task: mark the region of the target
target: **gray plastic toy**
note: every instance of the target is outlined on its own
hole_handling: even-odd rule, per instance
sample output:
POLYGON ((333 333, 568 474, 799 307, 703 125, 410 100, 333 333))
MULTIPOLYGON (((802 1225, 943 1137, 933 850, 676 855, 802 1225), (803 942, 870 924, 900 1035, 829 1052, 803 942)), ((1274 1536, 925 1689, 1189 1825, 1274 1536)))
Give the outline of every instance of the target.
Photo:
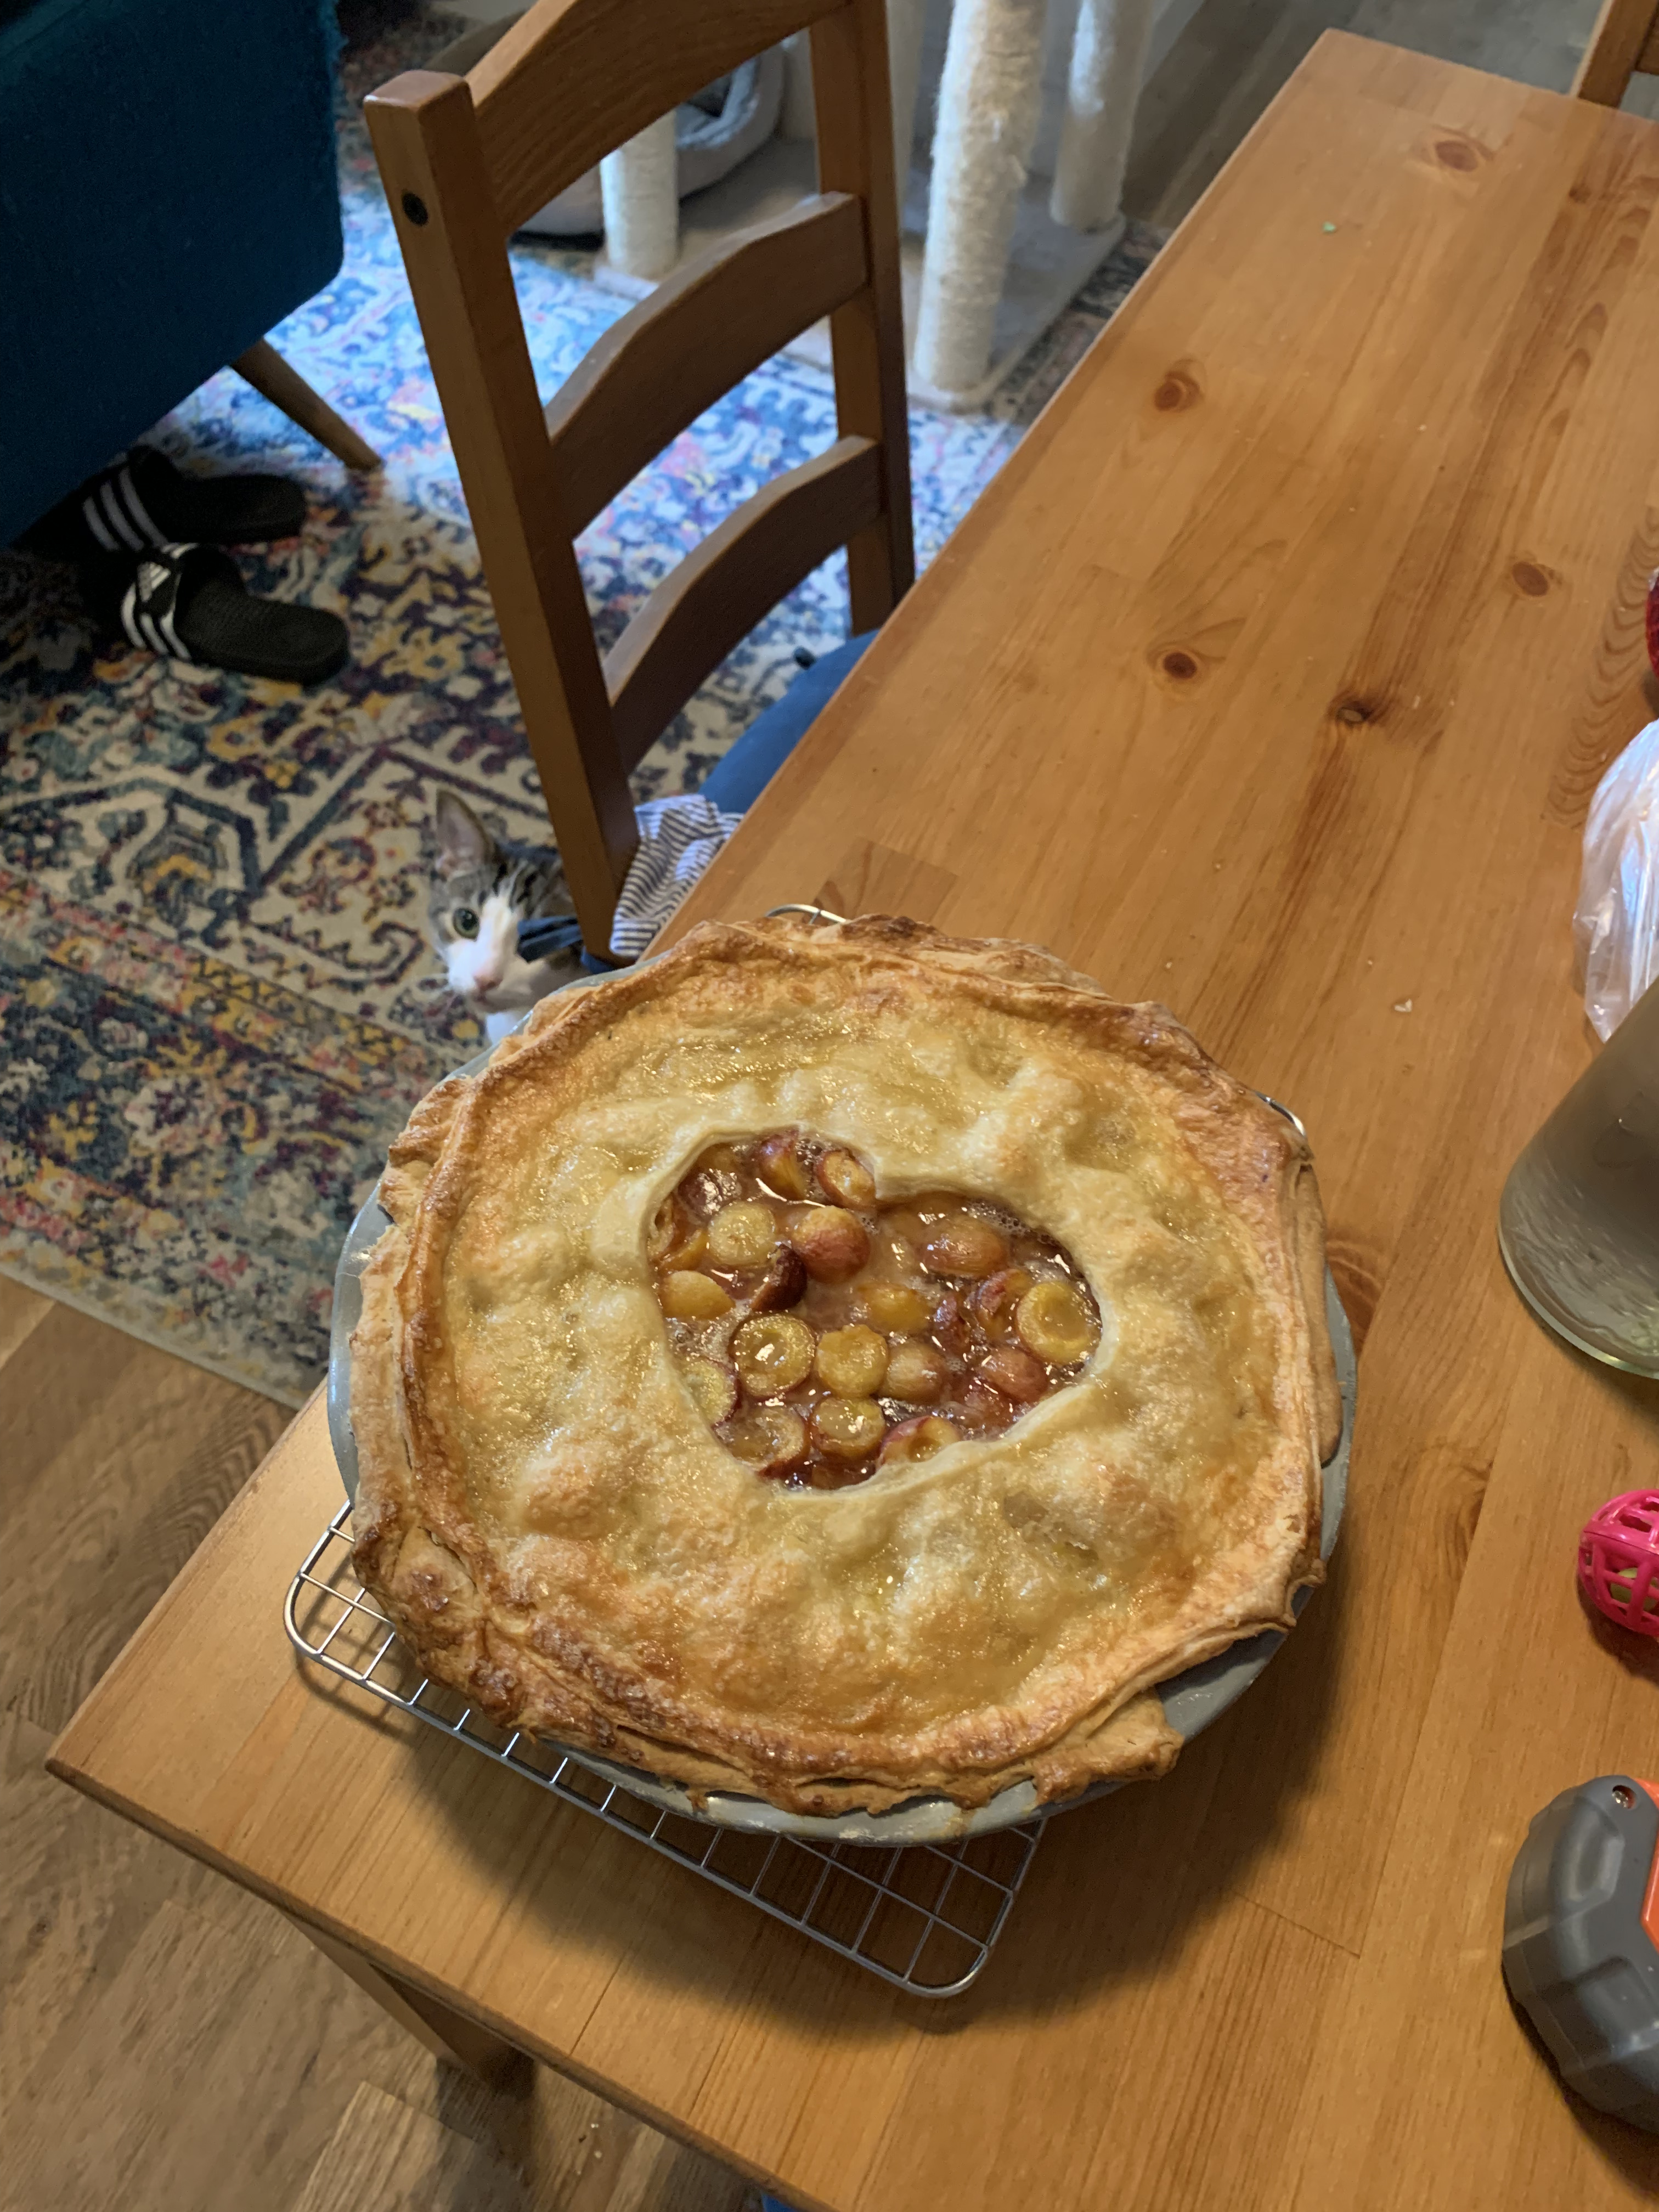
POLYGON ((1565 2083, 1597 2109, 1659 2134, 1659 1948, 1643 1921, 1659 1848, 1659 1804, 1639 1779, 1609 1774, 1562 1793, 1534 1817, 1511 1870, 1506 1897, 1503 1965, 1509 1988, 1555 2059, 1565 2083))

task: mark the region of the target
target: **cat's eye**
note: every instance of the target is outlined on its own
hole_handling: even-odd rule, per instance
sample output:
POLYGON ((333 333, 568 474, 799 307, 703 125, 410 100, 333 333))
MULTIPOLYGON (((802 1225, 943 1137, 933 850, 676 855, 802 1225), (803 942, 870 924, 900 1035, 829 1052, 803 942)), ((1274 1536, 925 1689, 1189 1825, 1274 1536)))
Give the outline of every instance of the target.
POLYGON ((458 935, 465 938, 476 938, 479 929, 479 920, 476 911, 465 906, 453 909, 451 917, 452 925, 458 935))

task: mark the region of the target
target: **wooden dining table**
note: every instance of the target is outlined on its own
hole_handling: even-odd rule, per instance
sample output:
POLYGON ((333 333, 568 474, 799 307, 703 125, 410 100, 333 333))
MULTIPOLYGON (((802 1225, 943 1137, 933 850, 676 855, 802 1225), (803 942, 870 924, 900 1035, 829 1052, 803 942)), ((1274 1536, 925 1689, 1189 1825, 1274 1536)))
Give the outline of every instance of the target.
POLYGON ((1051 1818, 996 1952, 966 1995, 933 2002, 895 1990, 586 1814, 296 1661, 283 1627, 289 1580, 342 1496, 319 1401, 302 1413, 56 1744, 53 1771, 281 1906, 416 2030, 478 2067, 511 2045, 818 2212, 1259 2207, 1265 2212, 1597 2212, 1659 2192, 1659 2142, 1571 2098, 1506 1996, 1498 1962, 1506 1878, 1531 1817, 1562 1790, 1601 1772, 1659 1775, 1659 1645, 1598 1624, 1575 1591, 1576 1532, 1606 1496, 1655 1480, 1659 1392, 1575 1355, 1536 1324, 1504 1278, 1494 1225, 1507 1166, 1593 1051, 1572 977, 1571 917, 1587 803, 1607 762, 1659 708, 1644 676, 1641 601, 1659 546, 1659 125, 1334 33, 1320 42, 915 587, 684 908, 671 932, 796 900, 1041 942, 1125 998, 1163 1000, 1235 1074, 1295 1107, 1310 1128, 1331 1225, 1331 1264, 1362 1351, 1346 1510, 1328 1581, 1267 1673, 1164 1778, 1051 1818))

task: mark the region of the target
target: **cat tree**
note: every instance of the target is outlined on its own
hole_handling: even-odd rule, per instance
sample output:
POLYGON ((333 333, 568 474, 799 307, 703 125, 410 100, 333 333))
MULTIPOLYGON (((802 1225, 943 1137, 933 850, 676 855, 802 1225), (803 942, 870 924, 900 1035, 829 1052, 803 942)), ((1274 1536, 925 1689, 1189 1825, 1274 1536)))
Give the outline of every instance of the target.
MULTIPOLYGON (((915 397, 950 408, 976 405, 1121 236, 1121 191, 1142 80, 1195 10, 1196 0, 1080 0, 1071 45, 1047 210, 1033 207, 1031 167, 1043 113, 1044 54, 1051 44, 1051 0, 952 0, 938 97, 923 243, 907 255, 906 313, 913 335, 910 382, 915 397)), ((672 118, 662 118, 606 160, 600 174, 607 236, 602 278, 637 294, 668 273, 681 255, 811 190, 810 79, 805 38, 791 41, 782 140, 683 212, 676 196, 672 118)), ((896 173, 902 186, 909 176, 930 0, 887 0, 896 173)), ((809 337, 802 349, 813 355, 823 344, 809 337)))
MULTIPOLYGON (((1015 222, 1041 119, 1044 27, 1048 0, 954 0, 934 141, 926 247, 912 363, 917 382, 951 395, 973 392, 986 377, 1015 222)), ((1074 33, 1049 213, 1064 228, 1098 235, 1103 258, 1125 228, 1120 201, 1129 140, 1153 25, 1154 0, 1083 0, 1074 33)), ((921 17, 924 0, 890 0, 890 21, 895 6, 921 17)))

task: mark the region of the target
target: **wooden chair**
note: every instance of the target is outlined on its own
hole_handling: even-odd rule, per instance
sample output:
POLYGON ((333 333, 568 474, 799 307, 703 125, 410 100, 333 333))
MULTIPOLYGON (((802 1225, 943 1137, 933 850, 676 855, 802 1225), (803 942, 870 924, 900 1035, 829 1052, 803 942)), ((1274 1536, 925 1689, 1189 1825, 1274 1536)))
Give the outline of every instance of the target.
POLYGON ((847 546, 853 630, 878 627, 914 579, 908 456, 884 0, 540 0, 465 78, 418 70, 398 76, 368 99, 367 115, 544 793, 588 950, 608 959, 616 902, 638 839, 628 775, 687 698, 764 614, 838 546, 847 546), (544 409, 538 396, 507 258, 508 235, 526 216, 704 84, 801 27, 810 28, 817 127, 818 195, 680 269, 604 336, 544 409), (773 480, 730 516, 653 591, 600 665, 571 541, 648 460, 730 386, 822 315, 830 314, 839 438, 825 454, 773 480))
POLYGON ((1615 108, 1620 105, 1633 73, 1659 74, 1659 0, 1606 0, 1572 87, 1574 95, 1615 108))

